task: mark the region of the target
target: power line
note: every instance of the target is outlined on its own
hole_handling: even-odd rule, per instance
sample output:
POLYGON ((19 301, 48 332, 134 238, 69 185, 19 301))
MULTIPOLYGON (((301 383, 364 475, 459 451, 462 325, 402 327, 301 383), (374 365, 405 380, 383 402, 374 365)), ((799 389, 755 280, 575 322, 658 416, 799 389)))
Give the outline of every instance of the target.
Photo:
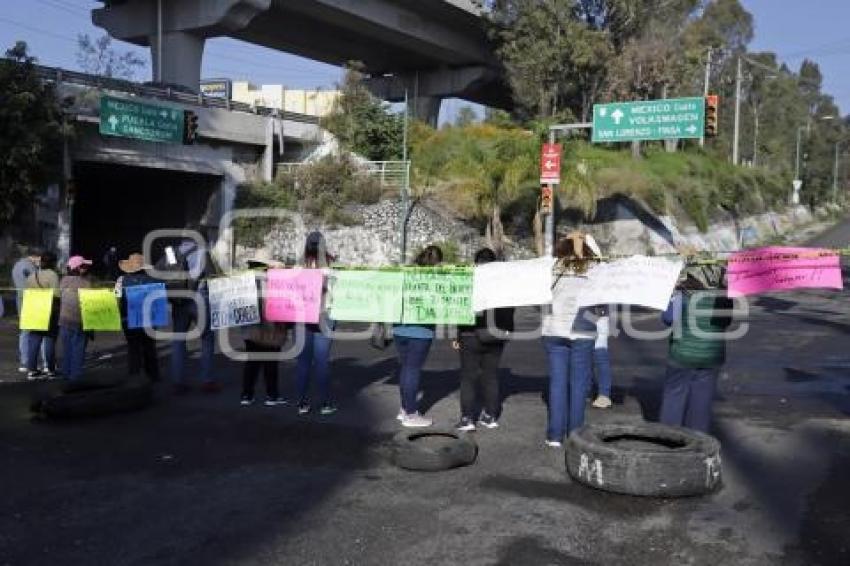
POLYGON ((40 34, 76 43, 78 39, 73 38, 43 29, 9 19, 0 16, 0 21, 1 21, 20 28, 25 29, 31 32, 40 34))
POLYGON ((66 13, 82 19, 87 19, 84 11, 77 8, 71 8, 64 4, 59 3, 57 0, 37 0, 35 1, 47 7, 52 8, 56 10, 60 10, 66 13))

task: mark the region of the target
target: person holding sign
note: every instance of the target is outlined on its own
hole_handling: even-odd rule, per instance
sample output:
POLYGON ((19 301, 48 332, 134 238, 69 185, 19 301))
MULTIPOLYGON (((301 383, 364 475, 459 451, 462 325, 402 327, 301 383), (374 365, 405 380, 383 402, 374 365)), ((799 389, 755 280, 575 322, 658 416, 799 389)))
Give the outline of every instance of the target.
POLYGON ((160 381, 160 375, 155 340, 148 333, 146 329, 167 325, 167 310, 164 285, 147 274, 143 254, 134 253, 116 263, 120 273, 115 286, 115 294, 118 299, 123 331, 127 345, 128 375, 137 375, 144 369, 145 375, 153 382, 160 381), (145 311, 146 298, 149 293, 161 293, 161 298, 147 301, 147 311, 145 311))
POLYGON ((28 343, 27 359, 28 379, 36 379, 42 377, 52 378, 56 376, 56 364, 55 345, 58 332, 58 319, 59 303, 58 298, 59 276, 55 270, 57 258, 52 252, 47 252, 41 255, 39 268, 27 278, 26 285, 28 289, 40 289, 53 291, 48 326, 45 330, 29 330, 27 339, 28 343), (38 355, 42 351, 45 365, 43 374, 38 368, 38 355))
POLYGON ((555 247, 556 262, 553 286, 553 302, 544 308, 542 335, 548 358, 549 372, 548 426, 546 444, 551 447, 561 447, 565 436, 584 424, 585 404, 591 379, 592 356, 597 329, 590 308, 578 306, 578 298, 587 281, 586 274, 593 260, 595 243, 591 236, 578 233, 572 233, 558 241, 555 247))
MULTIPOLYGON (((332 415, 338 410, 331 399, 331 380, 329 368, 330 352, 332 342, 331 335, 335 327, 335 322, 328 315, 326 307, 327 287, 322 286, 322 304, 318 324, 303 324, 305 342, 297 358, 296 373, 296 384, 298 399, 298 414, 303 415, 309 413, 311 409, 309 399, 310 375, 313 370, 319 391, 319 411, 321 415, 332 415)), ((326 269, 336 258, 327 252, 324 237, 320 232, 314 231, 307 236, 302 264, 306 269, 326 269)))
POLYGON ((71 380, 78 380, 82 373, 88 339, 88 333, 83 330, 79 294, 79 290, 92 288, 87 274, 93 262, 77 255, 69 259, 67 265, 67 273, 61 280, 59 284, 60 296, 59 333, 62 350, 62 372, 65 378, 71 380))
MULTIPOLYGON (((34 249, 29 249, 26 256, 15 262, 12 269, 12 282, 16 292, 16 305, 17 311, 20 317, 22 310, 24 291, 27 287, 27 278, 38 269, 38 265, 41 252, 34 249)), ((28 330, 22 328, 19 332, 18 346, 19 350, 19 372, 23 373, 27 373, 28 341, 28 330)))
MULTIPOLYGON (((476 422, 487 428, 497 428, 500 413, 499 366, 506 342, 514 327, 514 309, 509 307, 489 310, 476 313, 475 324, 468 326, 458 326, 459 336, 453 343, 453 347, 460 352, 461 370, 460 396, 461 418, 456 426, 456 430, 468 432, 476 430, 476 422)), ((497 255, 490 248, 483 248, 476 253, 474 261, 477 266, 497 261, 497 255)))
POLYGON ((663 322, 673 328, 670 339, 669 354, 659 419, 662 424, 687 427, 703 432, 708 432, 712 417, 712 404, 720 369, 725 362, 726 350, 726 330, 731 324, 732 302, 723 291, 724 268, 706 265, 686 267, 683 280, 662 317, 663 322))
MULTIPOLYGON (((419 415, 417 399, 421 372, 432 344, 435 334, 433 325, 401 324, 393 326, 394 339, 398 353, 400 365, 399 374, 399 382, 401 401, 401 408, 397 417, 404 427, 415 428, 428 427, 433 424, 432 419, 419 415)), ((416 258, 414 263, 419 266, 435 266, 441 264, 443 257, 442 251, 438 246, 430 245, 420 252, 416 258)))

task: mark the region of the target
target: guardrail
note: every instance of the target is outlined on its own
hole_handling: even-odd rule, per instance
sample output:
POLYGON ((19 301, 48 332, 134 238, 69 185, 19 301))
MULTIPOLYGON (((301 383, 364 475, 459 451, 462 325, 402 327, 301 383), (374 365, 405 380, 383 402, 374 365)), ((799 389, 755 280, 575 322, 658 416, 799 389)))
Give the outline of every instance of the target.
POLYGON ((34 65, 37 75, 43 80, 57 84, 66 83, 122 92, 181 103, 214 108, 220 108, 232 111, 243 112, 266 116, 275 116, 286 120, 310 124, 319 124, 319 117, 275 109, 251 105, 226 99, 205 96, 201 93, 195 94, 181 92, 170 87, 163 87, 141 84, 131 81, 94 75, 57 68, 38 65, 34 65))
MULTIPOLYGON (((410 161, 364 161, 356 163, 356 174, 368 176, 376 180, 382 188, 395 189, 401 190, 409 187, 410 161)), ((305 166, 309 166, 310 162, 288 162, 277 164, 277 173, 292 173, 305 166)))

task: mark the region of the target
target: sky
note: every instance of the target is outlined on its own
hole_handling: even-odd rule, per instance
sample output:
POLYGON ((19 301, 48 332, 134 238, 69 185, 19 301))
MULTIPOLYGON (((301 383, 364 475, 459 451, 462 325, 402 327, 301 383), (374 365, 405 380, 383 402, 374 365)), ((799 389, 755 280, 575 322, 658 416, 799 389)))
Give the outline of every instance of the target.
MULTIPOLYGON (((850 113, 850 30, 846 27, 850 19, 850 0, 741 0, 745 7, 755 16, 756 34, 750 50, 774 50, 793 69, 797 69, 805 56, 819 62, 825 78, 824 90, 834 96, 843 113, 850 113)), ((22 38, 30 45, 31 52, 42 64, 72 69, 78 68, 75 56, 77 34, 84 33, 96 38, 103 32, 91 24, 90 9, 101 4, 92 0, 0 0, 4 8, 0 15, 0 46, 10 46, 22 38)), ((291 88, 331 88, 341 79, 341 70, 335 67, 224 38, 208 40, 204 60, 203 77, 228 77, 234 80, 248 80, 256 84, 283 84, 291 88)), ((443 103, 441 120, 450 119, 465 102, 453 99, 443 103)), ((148 50, 116 42, 121 49, 136 50, 149 62, 148 50)), ((138 78, 144 81, 150 79, 150 63, 138 78)))

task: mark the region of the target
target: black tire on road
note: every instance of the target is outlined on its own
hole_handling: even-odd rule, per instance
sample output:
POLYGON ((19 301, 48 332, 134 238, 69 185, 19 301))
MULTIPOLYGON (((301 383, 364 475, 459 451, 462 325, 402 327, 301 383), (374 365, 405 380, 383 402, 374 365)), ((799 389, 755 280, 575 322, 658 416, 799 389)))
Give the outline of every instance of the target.
POLYGON ((440 471, 465 466, 473 463, 477 456, 478 449, 477 445, 469 436, 455 431, 435 430, 402 431, 394 439, 394 462, 398 467, 409 470, 422 471, 440 471))
POLYGON ((715 491, 722 483, 720 444, 714 437, 692 430, 653 423, 634 424, 588 425, 574 431, 569 437, 566 447, 566 467, 571 477, 581 483, 600 490, 628 495, 662 497, 680 497, 706 494, 715 491))
POLYGON ((153 402, 153 390, 149 380, 142 378, 132 378, 116 383, 63 383, 49 384, 35 393, 31 406, 33 413, 55 418, 71 418, 100 416, 143 409, 153 402))

